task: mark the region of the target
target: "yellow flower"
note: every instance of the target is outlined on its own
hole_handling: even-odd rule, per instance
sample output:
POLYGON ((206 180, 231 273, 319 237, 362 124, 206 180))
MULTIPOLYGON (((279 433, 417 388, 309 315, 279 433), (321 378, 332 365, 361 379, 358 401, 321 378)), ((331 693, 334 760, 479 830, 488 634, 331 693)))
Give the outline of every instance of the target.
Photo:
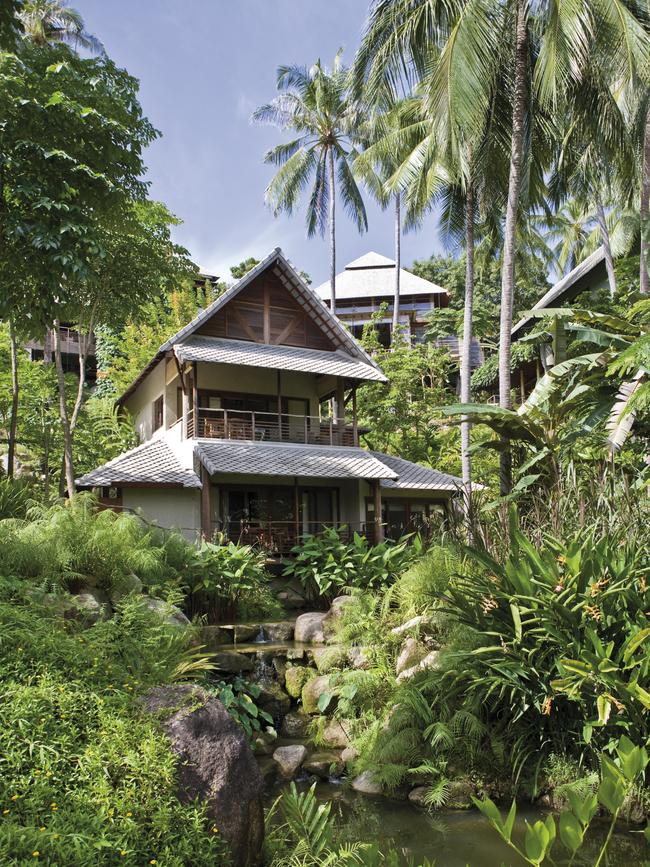
POLYGON ((218 829, 217 826, 213 826, 212 830, 214 834, 215 833, 218 833, 218 829))
POLYGON ((2 812, 3 815, 5 815, 9 813, 11 811, 8 809, 4 809, 2 812))
POLYGON ((19 795, 17 794, 13 794, 11 798, 12 801, 16 801, 19 797, 19 795))
POLYGON ((38 850, 36 850, 32 852, 32 856, 35 857, 39 857, 40 853, 38 850))
POLYGON ((46 827, 45 826, 41 826, 39 829, 40 832, 44 832, 46 831, 46 827))
POLYGON ((158 863, 156 859, 151 859, 149 863, 152 865, 154 865, 158 863))
POLYGON ((51 802, 50 806, 53 808, 57 806, 57 803, 55 802, 51 802))
POLYGON ((120 856, 125 856, 127 854, 126 850, 120 850, 120 856))
POLYGON ((132 812, 130 811, 129 811, 126 813, 126 817, 130 817, 132 816, 132 812))

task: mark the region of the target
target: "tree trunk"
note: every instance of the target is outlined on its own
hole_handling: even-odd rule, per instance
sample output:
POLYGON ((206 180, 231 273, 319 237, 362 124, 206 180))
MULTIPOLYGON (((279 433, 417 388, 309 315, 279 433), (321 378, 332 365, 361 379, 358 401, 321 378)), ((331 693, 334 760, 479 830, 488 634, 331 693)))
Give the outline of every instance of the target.
POLYGON ((330 197, 329 206, 330 259, 330 278, 331 300, 330 310, 336 315, 336 252, 335 229, 335 179, 334 156, 332 147, 328 147, 328 153, 330 197))
MULTIPOLYGON (((515 250, 518 209, 521 187, 521 174, 523 154, 526 92, 527 57, 528 51, 525 9, 523 0, 518 0, 517 6, 514 87, 512 111, 512 132, 507 205, 504 236, 502 271, 499 352, 499 405, 509 410, 511 403, 511 336, 515 279, 515 250)), ((503 496, 510 492, 512 484, 512 458, 509 444, 504 440, 500 458, 500 489, 503 496)))
MULTIPOLYGON (((474 202, 473 189, 470 182, 467 189, 465 207, 466 231, 466 269, 462 348, 460 370, 460 395, 461 403, 469 403, 471 399, 471 351, 473 316, 474 270, 474 202)), ((464 415, 461 420, 461 450, 464 512, 471 533, 472 503, 471 474, 471 458, 469 453, 471 425, 464 415)))
POLYGON ((59 397, 59 403, 60 417, 63 429, 64 441, 64 461, 66 485, 69 498, 73 498, 76 492, 73 467, 72 436, 66 401, 65 388, 65 381, 62 360, 61 347, 60 323, 57 318, 54 322, 54 351, 59 397))
MULTIPOLYGON (((644 137, 642 178, 641 182, 640 215, 642 221, 647 220, 650 213, 650 104, 647 110, 644 137)), ((642 224, 642 229, 640 248, 640 290, 641 294, 647 294, 649 290, 648 261, 649 246, 644 237, 642 224)))
POLYGON ((597 219, 603 247, 610 292, 610 296, 613 298, 616 292, 616 279, 610 241, 610 236, 603 204, 600 194, 596 191, 595 202, 596 200, 597 219))
POLYGON ((400 278, 401 256, 401 206, 400 193, 395 194, 395 278, 394 301, 393 319, 392 328, 392 338, 391 342, 394 343, 398 334, 399 322, 400 294, 400 278))
POLYGON ((9 478, 13 478, 15 471, 15 452, 17 428, 19 400, 19 388, 18 365, 16 336, 12 320, 9 324, 10 342, 12 395, 11 416, 9 429, 7 463, 7 474, 9 478))

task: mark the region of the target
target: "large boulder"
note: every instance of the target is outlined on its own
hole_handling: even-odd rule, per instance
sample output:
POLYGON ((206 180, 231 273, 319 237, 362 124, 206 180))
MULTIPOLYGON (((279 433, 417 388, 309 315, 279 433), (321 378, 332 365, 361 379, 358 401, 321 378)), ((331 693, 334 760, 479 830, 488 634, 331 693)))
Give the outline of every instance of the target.
POLYGON ((285 780, 292 780, 296 775, 307 755, 307 748, 303 745, 291 745, 277 748, 273 753, 273 759, 278 764, 279 774, 285 780))
POLYGON ((85 626, 93 625, 102 619, 110 617, 112 610, 109 598, 104 592, 97 588, 86 588, 81 592, 70 596, 70 604, 65 608, 64 615, 66 619, 76 619, 85 626))
POLYGON ((325 637, 330 638, 335 634, 337 625, 342 618, 345 607, 355 601, 353 596, 343 595, 337 597, 333 600, 329 610, 324 618, 322 626, 325 637))
POLYGON ((350 667, 359 670, 366 670, 371 667, 372 661, 370 649, 358 646, 352 646, 348 648, 347 655, 347 660, 350 667))
POLYGON ((161 618, 170 625, 184 627, 191 625, 189 620, 183 612, 179 608, 168 603, 160 599, 144 596, 143 601, 144 605, 150 610, 160 615, 161 618))
POLYGON ((115 583, 115 585, 109 588, 108 595, 112 604, 115 604, 128 595, 135 593, 142 593, 143 589, 142 581, 134 574, 125 576, 115 583))
POLYGON ((331 719, 325 726, 321 734, 320 739, 324 746, 331 748, 346 748, 350 742, 349 732, 352 721, 346 720, 340 721, 336 719, 331 719))
MULTIPOLYGON (((302 692, 302 704, 304 712, 311 714, 316 714, 320 713, 318 705, 319 698, 325 693, 331 692, 329 681, 329 676, 324 675, 311 678, 304 686, 302 692)), ((330 703, 330 708, 334 700, 330 703)))
POLYGON ((410 791, 408 795, 408 800, 417 806, 422 807, 427 807, 426 800, 429 789, 427 786, 417 786, 410 791))
POLYGON ((223 645, 231 645, 233 641, 233 631, 218 625, 205 625, 200 628, 197 634, 196 643, 204 646, 207 651, 220 650, 223 645))
POLYGON ((401 646, 396 662, 396 675, 400 675, 404 671, 418 664, 427 654, 427 648, 422 645, 414 638, 407 638, 401 646))
POLYGON ((323 628, 323 621, 327 615, 321 612, 308 612, 299 616, 296 621, 294 631, 295 641, 299 642, 317 644, 325 644, 325 638, 323 628))
POLYGON ((232 849, 234 867, 251 867, 260 863, 264 831, 262 796, 264 785, 262 775, 241 727, 230 716, 221 702, 198 687, 181 685, 154 688, 143 700, 146 710, 158 719, 171 742, 171 749, 177 757, 179 799, 185 803, 198 799, 206 805, 208 814, 232 849))
POLYGON ((436 635, 438 630, 437 625, 432 617, 427 615, 418 615, 403 623, 396 627, 391 629, 391 634, 396 635, 401 635, 410 632, 415 632, 420 635, 436 635))
POLYGON ((233 629, 234 643, 245 643, 254 641, 260 634, 261 628, 259 624, 234 624, 233 629))
POLYGON ((262 624, 263 633, 266 639, 278 642, 289 641, 294 638, 294 621, 285 621, 271 622, 262 624))

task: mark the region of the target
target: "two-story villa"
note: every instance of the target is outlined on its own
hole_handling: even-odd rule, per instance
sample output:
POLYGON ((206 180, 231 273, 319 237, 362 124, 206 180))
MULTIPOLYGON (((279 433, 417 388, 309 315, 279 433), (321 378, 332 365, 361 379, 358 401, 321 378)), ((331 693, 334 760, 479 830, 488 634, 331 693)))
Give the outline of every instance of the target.
POLYGON ((78 479, 79 487, 99 489, 109 504, 141 512, 145 518, 167 528, 176 527, 191 539, 221 531, 232 539, 259 543, 275 554, 286 553, 300 536, 330 526, 345 526, 377 538, 400 535, 436 511, 444 511, 460 483, 458 479, 418 465, 360 447, 356 402, 357 387, 368 381, 387 381, 378 367, 277 248, 191 322, 162 345, 155 356, 118 402, 133 415, 142 444, 78 479))

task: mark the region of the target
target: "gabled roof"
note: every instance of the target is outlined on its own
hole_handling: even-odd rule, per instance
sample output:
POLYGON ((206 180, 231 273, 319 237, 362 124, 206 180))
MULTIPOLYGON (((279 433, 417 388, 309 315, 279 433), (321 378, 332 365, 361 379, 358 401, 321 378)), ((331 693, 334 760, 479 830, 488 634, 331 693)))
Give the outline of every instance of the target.
MULTIPOLYGON (((343 272, 336 275, 336 299, 385 297, 394 295, 395 273, 396 261, 375 252, 369 252, 348 264, 343 272)), ((405 295, 419 295, 448 294, 444 288, 400 268, 400 294, 405 295)), ((326 281, 315 289, 316 293, 325 300, 329 300, 331 293, 330 281, 326 281)))
MULTIPOLYGON (((604 250, 602 246, 580 263, 568 274, 550 288, 534 306, 532 310, 542 310, 546 308, 551 308, 569 301, 581 292, 592 287, 606 277, 604 250)), ((525 316, 512 327, 511 336, 516 339, 520 337, 522 333, 537 317, 525 316)))
POLYGON ((173 486, 191 488, 201 488, 201 483, 196 473, 184 467, 170 446, 162 439, 151 440, 120 455, 116 458, 95 469, 75 481, 80 487, 103 487, 136 485, 153 486, 173 486))
POLYGON ((191 321, 162 344, 155 356, 134 382, 120 398, 118 402, 124 401, 135 389, 144 378, 175 345, 182 343, 189 337, 204 323, 224 307, 257 277, 270 267, 287 290, 306 312, 318 323, 322 330, 338 348, 380 372, 378 366, 318 296, 315 291, 308 286, 284 255, 281 248, 277 247, 265 258, 191 321))
POLYGON ((293 444, 199 440, 195 446, 195 452, 210 474, 223 473, 280 476, 317 477, 339 479, 395 479, 397 474, 378 457, 362 448, 293 444))
POLYGON ((181 342, 174 344, 174 352, 181 362, 193 361, 231 364, 339 376, 356 380, 387 381, 385 377, 378 368, 356 358, 341 350, 333 352, 292 346, 257 343, 199 335, 193 335, 181 342))
POLYGON ((456 493, 461 489, 463 484, 461 479, 445 473, 413 463, 404 459, 374 451, 371 454, 394 471, 397 477, 396 479, 382 479, 381 486, 385 488, 436 491, 441 491, 449 493, 456 493))

